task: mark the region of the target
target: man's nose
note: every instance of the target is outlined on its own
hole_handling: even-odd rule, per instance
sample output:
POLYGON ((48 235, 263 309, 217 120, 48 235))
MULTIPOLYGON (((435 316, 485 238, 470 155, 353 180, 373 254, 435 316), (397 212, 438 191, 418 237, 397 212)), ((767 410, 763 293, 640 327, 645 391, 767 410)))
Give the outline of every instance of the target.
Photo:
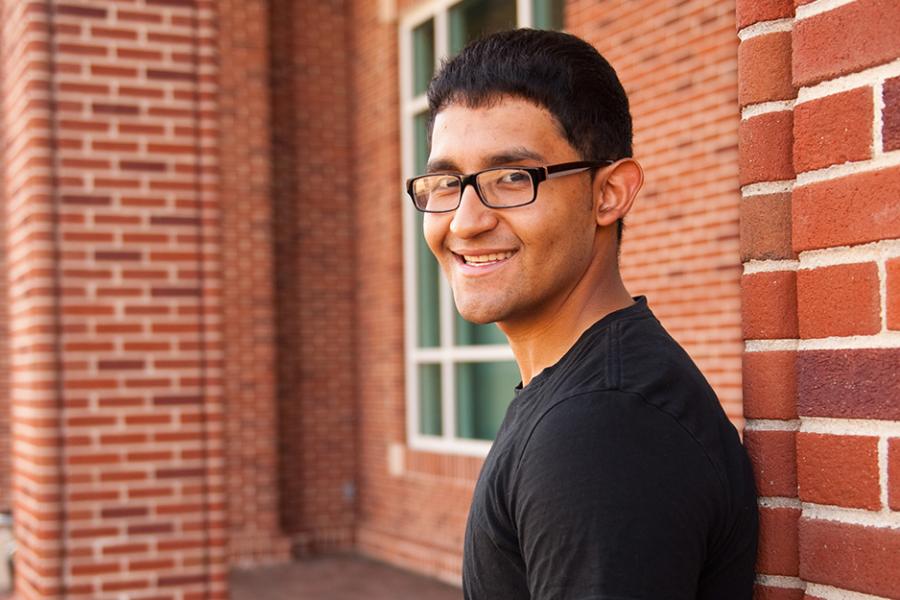
POLYGON ((479 198, 474 184, 466 186, 462 194, 460 204, 453 216, 450 226, 450 231, 455 235, 461 238, 470 238, 495 227, 497 222, 494 210, 484 205, 479 198))

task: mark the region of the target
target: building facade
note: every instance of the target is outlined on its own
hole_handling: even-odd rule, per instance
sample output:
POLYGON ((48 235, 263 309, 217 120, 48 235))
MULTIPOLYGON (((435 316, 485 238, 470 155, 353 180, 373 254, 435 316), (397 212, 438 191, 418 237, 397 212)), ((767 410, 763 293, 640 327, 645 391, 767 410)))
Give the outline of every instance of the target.
POLYGON ((227 568, 347 550, 457 583, 465 519, 477 472, 518 376, 498 330, 461 321, 417 231, 417 216, 403 195, 402 180, 420 170, 425 155, 423 89, 440 60, 485 31, 521 26, 564 29, 590 40, 616 68, 631 99, 637 157, 646 168, 646 185, 625 227, 621 267, 632 294, 646 294, 657 316, 695 359, 743 436, 756 470, 761 516, 758 597, 770 599, 900 598, 900 592, 900 177, 900 5, 891 0, 326 0, 0 0, 0 110, 5 292, 0 383, 0 509, 14 512, 18 599, 227 598, 227 568))

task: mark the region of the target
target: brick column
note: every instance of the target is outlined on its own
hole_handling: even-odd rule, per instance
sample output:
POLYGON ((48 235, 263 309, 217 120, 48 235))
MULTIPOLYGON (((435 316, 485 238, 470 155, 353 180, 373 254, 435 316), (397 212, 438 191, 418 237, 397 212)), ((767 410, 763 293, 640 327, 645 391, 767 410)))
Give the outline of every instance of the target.
POLYGON ((271 128, 269 64, 269 18, 266 0, 219 0, 220 112, 219 153, 221 181, 224 330, 224 387, 226 410, 229 563, 246 564, 284 560, 290 557, 290 539, 281 534, 279 514, 276 357, 271 161, 271 128))
POLYGON ((354 332, 355 322, 354 213, 360 198, 351 194, 352 185, 362 180, 363 165, 370 160, 368 155, 355 157, 351 151, 349 71, 350 65, 350 3, 346 1, 270 0, 273 149, 273 203, 278 354, 281 517, 284 530, 292 536, 298 553, 350 547, 353 543, 356 514, 356 427, 357 389, 354 332))
POLYGON ((59 597, 64 569, 62 478, 64 457, 62 447, 61 352, 57 341, 60 329, 57 258, 58 221, 52 184, 52 141, 50 23, 41 2, 13 2, 5 0, 1 3, 2 72, 2 121, 7 264, 10 363, 10 402, 12 414, 13 501, 16 518, 18 595, 23 599, 59 597))
POLYGON ((3 1, 3 118, 11 345, 16 535, 21 546, 17 558, 17 592, 20 599, 226 598, 223 480, 218 179, 215 145, 217 137, 214 5, 210 0, 146 0, 142 3, 3 1))
POLYGON ((745 440, 756 470, 761 513, 758 595, 770 599, 845 598, 852 591, 872 597, 900 597, 900 461, 900 381, 895 370, 900 361, 900 287, 896 278, 900 259, 900 93, 900 38, 896 33, 900 5, 891 0, 820 1, 737 1, 740 50, 741 153, 744 362, 745 440))

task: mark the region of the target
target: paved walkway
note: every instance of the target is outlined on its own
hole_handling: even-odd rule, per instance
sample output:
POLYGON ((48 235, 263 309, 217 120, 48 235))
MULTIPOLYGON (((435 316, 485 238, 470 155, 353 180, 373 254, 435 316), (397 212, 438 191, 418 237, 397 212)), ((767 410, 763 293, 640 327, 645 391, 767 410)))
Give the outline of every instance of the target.
POLYGON ((463 592, 458 588, 363 558, 352 556, 335 556, 324 558, 307 558, 283 565, 232 571, 230 578, 230 600, 461 600, 463 592))
MULTIPOLYGON (((230 600, 461 600, 463 592, 458 588, 363 558, 351 556, 335 556, 324 558, 308 558, 279 566, 257 567, 246 570, 233 570, 230 576, 230 600)), ((0 600, 6 600, 10 597, 0 591, 0 600)))

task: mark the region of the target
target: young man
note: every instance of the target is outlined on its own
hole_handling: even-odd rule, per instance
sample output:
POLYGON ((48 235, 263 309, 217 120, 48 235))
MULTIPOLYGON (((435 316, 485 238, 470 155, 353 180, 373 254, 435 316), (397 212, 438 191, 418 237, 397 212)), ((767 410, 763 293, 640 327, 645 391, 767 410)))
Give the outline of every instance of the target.
POLYGON ((632 298, 623 284, 616 261, 623 220, 644 181, 641 167, 631 157, 631 122, 627 99, 614 71, 592 46, 571 35, 522 29, 490 36, 474 43, 445 65, 429 86, 431 152, 426 175, 409 180, 408 191, 418 209, 425 211, 424 234, 451 285, 458 311, 473 323, 495 322, 507 336, 523 377, 476 484, 465 538, 463 580, 465 598, 476 600, 569 599, 659 599, 750 600, 752 592, 757 533, 756 497, 751 470, 737 434, 698 368, 652 315, 645 298, 632 298))

